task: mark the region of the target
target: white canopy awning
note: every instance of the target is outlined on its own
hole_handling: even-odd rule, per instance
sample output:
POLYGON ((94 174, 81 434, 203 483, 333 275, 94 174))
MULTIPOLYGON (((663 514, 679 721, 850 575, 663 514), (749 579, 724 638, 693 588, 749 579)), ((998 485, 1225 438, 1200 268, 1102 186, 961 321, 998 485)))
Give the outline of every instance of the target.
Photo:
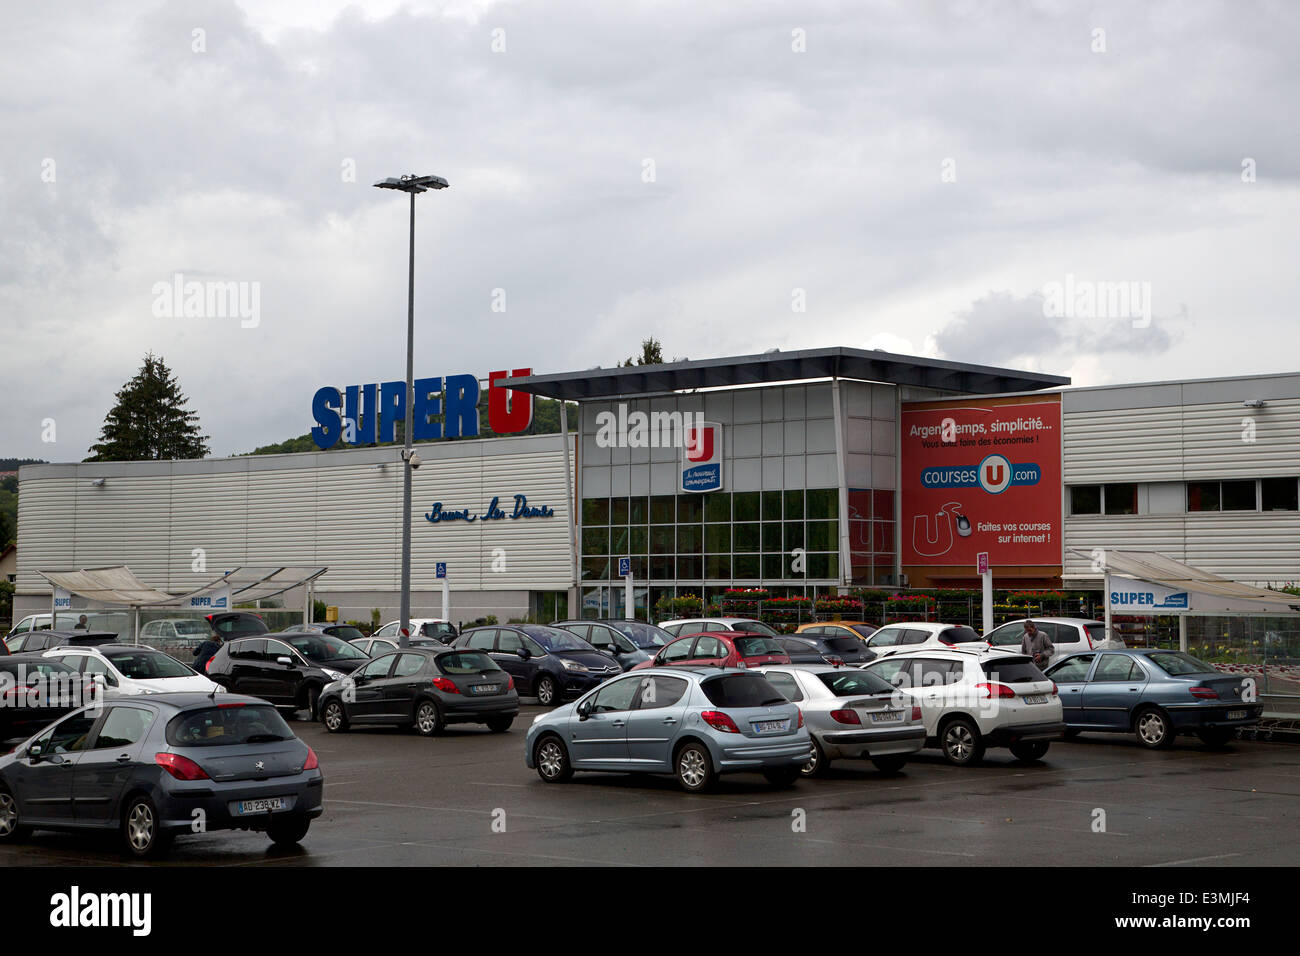
POLYGON ((1287 614, 1300 612, 1300 597, 1234 581, 1175 560, 1157 552, 1102 549, 1100 557, 1095 552, 1071 549, 1075 553, 1094 562, 1094 568, 1112 575, 1188 592, 1187 610, 1205 613, 1264 613, 1287 614), (1104 559, 1104 567, 1097 567, 1104 559))
POLYGON ((145 584, 126 566, 72 571, 37 571, 54 586, 101 604, 132 608, 181 606, 188 603, 190 598, 220 588, 230 587, 232 603, 246 603, 272 597, 311 581, 323 574, 328 568, 316 566, 241 567, 220 576, 202 587, 182 595, 173 595, 151 588, 145 584))

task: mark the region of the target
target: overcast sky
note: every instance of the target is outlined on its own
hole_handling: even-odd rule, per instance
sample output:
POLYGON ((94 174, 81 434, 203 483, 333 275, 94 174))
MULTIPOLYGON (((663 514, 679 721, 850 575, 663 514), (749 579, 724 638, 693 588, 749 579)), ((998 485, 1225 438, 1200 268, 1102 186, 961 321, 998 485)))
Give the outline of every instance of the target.
POLYGON ((417 376, 525 367, 550 373, 614 364, 654 334, 668 356, 699 358, 840 344, 1067 374, 1079 385, 1297 370, 1295 302, 1300 289, 1296 40, 1300 5, 1235 3, 635 2, 342 2, 338 0, 93 1, 8 5, 0 49, 0 325, 6 387, 0 455, 82 460, 118 390, 152 349, 175 370, 218 456, 305 433, 314 390, 404 377, 407 211, 404 195, 370 188, 375 179, 410 172, 445 176, 452 188, 417 200, 417 376), (179 274, 188 282, 239 282, 257 314, 187 316, 156 293, 179 274), (1091 283, 1136 283, 1122 313, 1086 301, 1091 283))

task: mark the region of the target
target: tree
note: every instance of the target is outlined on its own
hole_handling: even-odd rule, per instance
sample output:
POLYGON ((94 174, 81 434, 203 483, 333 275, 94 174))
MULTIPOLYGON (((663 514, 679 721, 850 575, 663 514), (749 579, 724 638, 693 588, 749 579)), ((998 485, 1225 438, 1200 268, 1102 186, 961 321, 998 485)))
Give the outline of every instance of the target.
POLYGON ((630 356, 621 366, 626 367, 664 364, 661 343, 654 336, 642 341, 642 354, 634 361, 630 356))
POLYGON ((91 455, 85 461, 123 461, 204 458, 209 452, 207 437, 200 434, 197 414, 186 407, 188 400, 180 389, 179 383, 160 357, 148 352, 138 373, 116 393, 116 403, 107 416, 101 430, 100 442, 90 448, 91 455))

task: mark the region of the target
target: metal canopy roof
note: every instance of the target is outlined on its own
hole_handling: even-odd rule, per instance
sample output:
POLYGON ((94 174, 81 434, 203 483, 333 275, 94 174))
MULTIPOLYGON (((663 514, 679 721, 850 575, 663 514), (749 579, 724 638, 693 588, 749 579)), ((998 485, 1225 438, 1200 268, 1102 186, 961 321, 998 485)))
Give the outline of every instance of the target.
MULTIPOLYGON (((1300 601, 1295 596, 1234 581, 1180 562, 1154 551, 1119 550, 1105 549, 1105 570, 1112 575, 1189 591, 1194 596, 1188 608, 1193 611, 1239 613, 1260 612, 1287 614, 1300 610, 1300 601)), ((1086 558, 1091 557, 1091 552, 1071 547, 1073 553, 1086 558)), ((1123 613, 1170 613, 1166 611, 1153 612, 1138 611, 1123 613)))
POLYGON ((182 606, 192 597, 223 586, 231 589, 231 603, 245 603, 272 597, 319 577, 328 568, 318 566, 242 567, 222 575, 200 588, 179 596, 165 593, 147 586, 126 566, 62 572, 42 571, 37 572, 53 585, 101 604, 131 607, 151 607, 182 606))
POLYGON ((578 401, 694 389, 829 378, 834 377, 923 387, 972 394, 1025 391, 1069 385, 1071 378, 869 350, 835 347, 678 362, 649 366, 618 367, 504 379, 500 385, 551 398, 578 401))

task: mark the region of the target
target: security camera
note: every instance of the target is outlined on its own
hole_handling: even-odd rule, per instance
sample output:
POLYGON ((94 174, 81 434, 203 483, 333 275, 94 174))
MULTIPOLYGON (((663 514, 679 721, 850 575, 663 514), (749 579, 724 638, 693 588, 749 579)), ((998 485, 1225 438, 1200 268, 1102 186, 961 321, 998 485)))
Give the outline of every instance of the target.
POLYGON ((411 469, 417 469, 421 466, 422 461, 418 454, 412 451, 408 459, 411 469))
POLYGON ((1265 401, 1258 399, 1249 399, 1251 400, 1246 400, 1242 403, 1244 407, 1253 408, 1259 408, 1265 406, 1265 401))

